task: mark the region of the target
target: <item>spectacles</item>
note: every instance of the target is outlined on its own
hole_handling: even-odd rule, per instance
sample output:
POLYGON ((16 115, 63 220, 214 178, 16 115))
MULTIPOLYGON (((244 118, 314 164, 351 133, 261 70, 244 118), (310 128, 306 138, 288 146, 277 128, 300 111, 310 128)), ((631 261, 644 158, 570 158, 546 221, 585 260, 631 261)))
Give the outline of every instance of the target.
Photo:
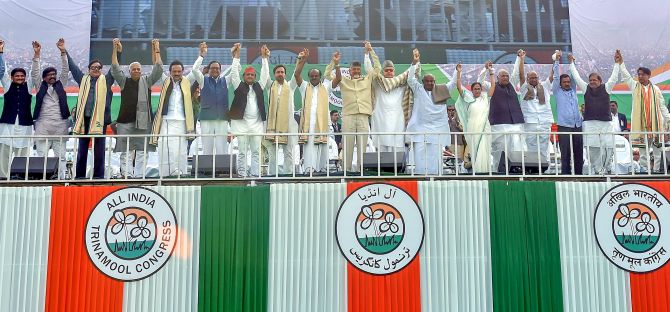
POLYGON ((94 65, 89 68, 92 70, 99 70, 103 67, 101 66, 94 65))

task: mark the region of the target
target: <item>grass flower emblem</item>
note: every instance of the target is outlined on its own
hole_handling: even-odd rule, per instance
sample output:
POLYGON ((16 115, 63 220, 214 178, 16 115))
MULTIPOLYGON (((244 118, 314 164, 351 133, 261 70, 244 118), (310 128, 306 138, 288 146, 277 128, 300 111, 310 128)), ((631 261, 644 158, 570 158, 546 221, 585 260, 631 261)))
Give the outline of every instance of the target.
POLYGON ((655 231, 655 227, 651 223, 651 218, 649 214, 645 212, 645 213, 642 214, 641 219, 636 225, 636 230, 639 232, 645 231, 649 233, 654 233, 655 231))
POLYGON ((373 222, 373 221, 381 218, 383 214, 383 210, 379 209, 373 211, 371 207, 366 205, 361 208, 362 214, 364 215, 365 219, 362 221, 361 226, 362 229, 368 229, 373 222))
POLYGON ((390 230, 393 233, 397 233, 399 229, 399 227, 395 222, 395 215, 391 212, 387 212, 384 218, 384 220, 381 224, 379 228, 380 232, 384 233, 390 230))
POLYGON ((629 222, 631 220, 636 218, 640 215, 640 211, 638 209, 634 209, 630 210, 629 209, 627 205, 620 205, 619 208, 619 212, 623 215, 617 222, 620 227, 622 227, 626 226, 629 222))
POLYGON ((130 225, 135 221, 137 216, 133 213, 131 213, 127 215, 121 210, 116 210, 113 215, 114 215, 114 219, 118 222, 112 227, 111 232, 114 234, 119 234, 125 227, 130 225))
POLYGON ((147 228, 147 223, 148 225, 147 219, 144 217, 140 217, 137 222, 137 226, 131 230, 130 234, 132 238, 137 238, 141 236, 146 239, 148 239, 151 235, 151 230, 147 228))

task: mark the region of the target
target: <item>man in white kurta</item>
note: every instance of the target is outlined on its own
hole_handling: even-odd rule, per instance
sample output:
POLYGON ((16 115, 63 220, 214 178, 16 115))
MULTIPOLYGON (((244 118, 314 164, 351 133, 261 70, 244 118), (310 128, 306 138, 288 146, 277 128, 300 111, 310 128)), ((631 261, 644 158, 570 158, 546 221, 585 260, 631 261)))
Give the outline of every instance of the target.
MULTIPOLYGON (((240 79, 238 71, 232 73, 233 81, 232 87, 236 89, 236 96, 241 84, 246 82, 248 90, 244 107, 239 107, 235 105, 236 98, 233 99, 233 104, 229 113, 230 118, 231 132, 238 137, 238 148, 237 169, 239 177, 256 176, 260 176, 260 152, 262 137, 264 130, 264 124, 265 114, 259 110, 259 106, 265 104, 258 100, 264 95, 256 93, 254 85, 256 85, 260 93, 263 89, 259 86, 267 85, 270 81, 268 62, 262 62, 262 64, 259 82, 255 82, 256 77, 256 73, 253 67, 247 67, 244 72, 244 82, 240 79), (250 168, 249 166, 248 157, 250 157, 250 168), (237 111, 240 109, 244 111, 237 111)), ((238 100, 242 103, 242 99, 238 100)))
POLYGON ((447 107, 443 104, 435 104, 431 95, 434 85, 434 78, 430 75, 425 75, 421 84, 415 76, 415 72, 420 65, 419 61, 420 57, 418 50, 414 51, 413 63, 410 67, 408 73, 408 86, 412 89, 414 96, 414 103, 411 117, 407 126, 407 132, 418 132, 422 134, 409 135, 411 140, 415 166, 414 173, 419 174, 429 174, 434 175, 439 173, 442 167, 442 146, 446 146, 450 145, 450 129, 447 116, 447 107), (441 133, 438 135, 428 133, 441 133))
POLYGON ((159 155, 160 163, 160 172, 161 176, 177 176, 187 174, 187 148, 188 146, 187 137, 183 135, 188 133, 191 126, 193 115, 192 109, 190 101, 186 105, 184 102, 184 97, 190 98, 190 87, 196 80, 196 73, 200 71, 200 66, 206 51, 206 45, 201 44, 200 49, 200 54, 194 63, 190 73, 183 77, 183 64, 173 62, 170 66, 170 77, 163 77, 171 80, 171 82, 163 81, 163 93, 166 93, 170 86, 172 87, 167 103, 159 103, 159 109, 154 120, 153 133, 157 127, 160 134, 166 136, 158 138, 157 145, 157 151, 159 155), (187 83, 182 83, 183 78, 187 80, 187 83), (162 108, 163 105, 167 105, 167 108, 162 108))
POLYGON ((405 131, 406 122, 402 104, 407 87, 407 72, 402 73, 401 75, 395 76, 395 70, 393 62, 386 60, 383 67, 383 73, 380 73, 381 65, 378 56, 371 48, 365 52, 364 65, 366 70, 374 79, 373 84, 374 100, 373 112, 371 116, 371 132, 380 134, 372 134, 372 138, 374 145, 379 151, 383 152, 404 151, 404 135, 400 134, 391 135, 382 133, 401 133, 405 131))
POLYGON ((583 127, 584 137, 584 147, 586 147, 587 157, 589 161, 589 170, 591 174, 602 174, 611 167, 611 163, 614 150, 614 136, 610 133, 615 130, 611 120, 605 120, 612 118, 609 109, 609 101, 607 94, 611 95, 613 88, 618 81, 619 73, 619 68, 618 64, 614 64, 612 73, 605 85, 605 93, 599 103, 591 102, 590 98, 595 98, 594 94, 596 93, 602 82, 602 78, 596 73, 589 74, 589 83, 585 82, 580 76, 574 62, 574 57, 569 55, 571 77, 575 80, 577 88, 581 90, 585 93, 585 102, 583 127), (601 133, 599 134, 587 134, 589 133, 601 133))
POLYGON ((516 87, 520 85, 519 99, 524 121, 523 128, 524 132, 538 132, 541 134, 526 134, 524 138, 528 155, 533 155, 530 157, 537 157, 538 149, 541 159, 548 162, 549 156, 548 149, 551 126, 553 122, 553 115, 550 103, 551 85, 551 73, 547 79, 540 81, 537 72, 533 71, 529 72, 524 76, 525 72, 524 67, 526 52, 519 49, 512 74, 509 81, 516 87))
MULTIPOLYGON (((303 101, 303 107, 300 124, 300 141, 304 143, 303 154, 303 168, 306 173, 315 172, 323 172, 327 170, 328 162, 328 140, 330 123, 329 112, 329 103, 328 96, 333 89, 331 81, 323 84, 321 72, 317 69, 308 70, 309 82, 302 80, 301 73, 309 54, 309 50, 305 50, 299 54, 299 60, 294 74, 295 80, 299 87, 303 101)), ((334 63, 331 62, 326 69, 326 72, 331 71, 334 63)))
MULTIPOLYGON (((268 151, 269 157, 268 171, 270 175, 274 175, 278 172, 282 174, 291 174, 294 169, 294 158, 293 153, 298 141, 298 136, 287 136, 277 135, 273 136, 270 134, 293 133, 298 133, 298 125, 294 117, 294 96, 297 85, 294 78, 286 82, 286 68, 282 65, 278 65, 273 69, 275 80, 267 79, 261 86, 268 95, 268 122, 266 134, 269 134, 265 143, 268 151), (280 167, 277 163, 277 154, 280 149, 283 155, 283 163, 280 167), (286 97, 283 92, 288 92, 286 97)), ((269 68, 268 59, 270 52, 266 47, 261 51, 263 66, 269 68)))

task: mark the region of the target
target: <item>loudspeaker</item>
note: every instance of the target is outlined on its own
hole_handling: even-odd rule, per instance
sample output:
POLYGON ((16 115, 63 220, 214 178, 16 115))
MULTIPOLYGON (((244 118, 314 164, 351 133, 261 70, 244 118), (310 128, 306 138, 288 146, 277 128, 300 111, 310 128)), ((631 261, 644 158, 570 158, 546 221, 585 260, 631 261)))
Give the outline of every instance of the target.
POLYGON ((10 171, 10 177, 13 179, 25 179, 26 169, 26 164, 27 166, 28 179, 34 180, 49 179, 53 179, 57 178, 58 166, 58 157, 14 157, 11 164, 10 171), (46 167, 44 166, 46 161, 46 167))
MULTIPOLYGON (((508 157, 507 157, 510 173, 521 173, 524 168, 526 173, 539 173, 539 169, 543 172, 549 168, 549 162, 545 159, 541 159, 541 154, 539 160, 537 151, 533 152, 525 151, 510 151, 508 157), (522 156, 523 158, 523 164, 522 161, 522 156)), ((503 167, 501 172, 505 172, 504 163, 500 163, 503 167)))
POLYGON ((364 153, 363 158, 363 168, 371 170, 377 170, 379 162, 379 167, 381 171, 388 172, 394 172, 394 168, 396 168, 397 172, 402 172, 404 165, 404 151, 396 151, 394 160, 394 152, 382 152, 378 153, 376 152, 364 153))
POLYGON ((210 176, 212 175, 212 170, 215 169, 215 174, 230 174, 232 169, 232 174, 236 173, 236 167, 237 155, 231 154, 222 154, 220 155, 203 155, 193 156, 194 167, 198 175, 203 175, 203 177, 210 176))

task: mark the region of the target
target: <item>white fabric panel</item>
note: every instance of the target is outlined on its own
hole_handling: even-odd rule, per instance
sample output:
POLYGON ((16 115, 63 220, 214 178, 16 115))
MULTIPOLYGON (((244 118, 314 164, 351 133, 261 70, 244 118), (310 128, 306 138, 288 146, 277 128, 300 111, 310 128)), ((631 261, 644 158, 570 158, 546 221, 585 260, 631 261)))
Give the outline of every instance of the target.
POLYGON ((178 312, 185 311, 197 311, 198 297, 199 234, 201 193, 200 186, 158 186, 160 187, 149 187, 162 195, 171 205, 176 215, 178 228, 178 240, 171 258, 162 269, 146 279, 136 282, 128 282, 124 284, 123 311, 160 312, 174 311, 178 312))
POLYGON ((418 182, 419 205, 423 212, 425 228, 425 237, 420 255, 421 279, 421 297, 422 311, 484 312, 493 310, 490 240, 489 205, 488 181, 448 181, 446 182, 418 182))
POLYGON ((270 201, 270 216, 268 288, 268 312, 306 312, 319 311, 328 312, 347 311, 347 271, 346 260, 340 253, 335 236, 335 222, 339 206, 346 196, 346 184, 340 183, 323 184, 315 183, 306 183, 302 184, 271 184, 270 201))
POLYGON ((51 187, 8 187, 0 189, 0 311, 43 311, 45 303, 48 250, 50 223, 51 197, 51 187))
POLYGON ((556 186, 557 207, 560 247, 564 311, 569 312, 574 311, 599 312, 631 311, 631 303, 629 274, 610 263, 598 247, 593 228, 593 218, 596 207, 602 195, 610 188, 619 183, 573 182, 558 182, 556 186))

